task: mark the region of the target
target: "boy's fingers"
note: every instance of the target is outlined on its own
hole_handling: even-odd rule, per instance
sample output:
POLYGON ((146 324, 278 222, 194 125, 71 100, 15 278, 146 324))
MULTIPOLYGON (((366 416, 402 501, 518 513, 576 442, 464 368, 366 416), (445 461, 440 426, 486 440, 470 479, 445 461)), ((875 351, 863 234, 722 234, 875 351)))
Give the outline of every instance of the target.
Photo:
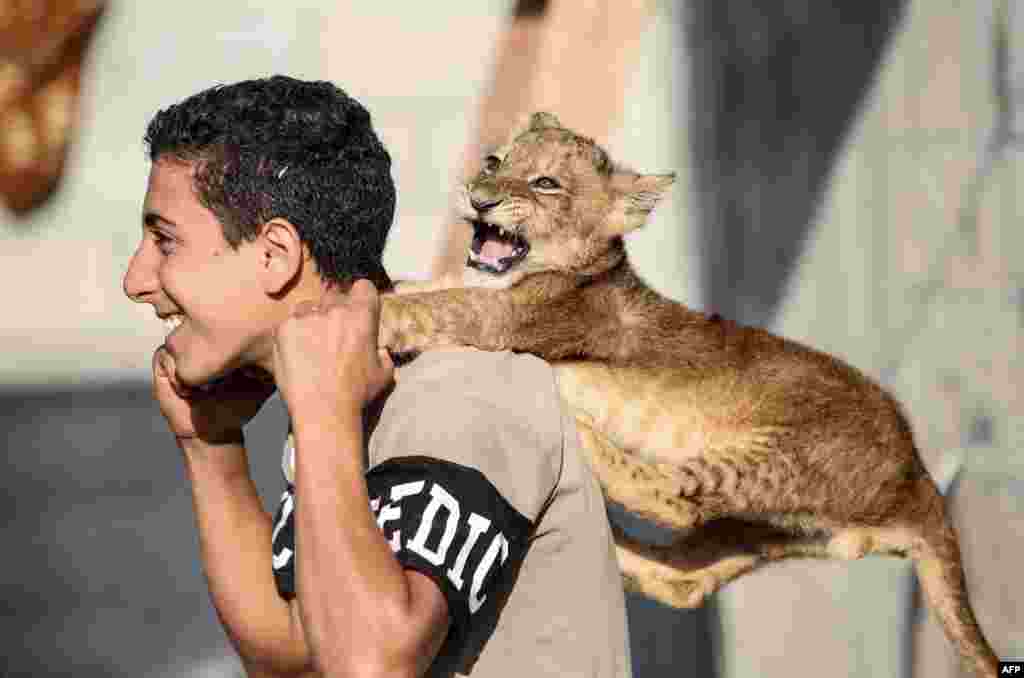
POLYGON ((155 351, 153 360, 154 370, 154 375, 159 378, 173 383, 173 360, 165 348, 162 346, 155 351))
POLYGON ((376 288, 370 280, 366 279, 358 279, 354 283, 348 296, 349 300, 358 304, 367 306, 374 311, 379 304, 379 296, 376 288))
POLYGON ((343 303, 348 295, 348 293, 344 291, 337 285, 332 285, 325 290, 322 300, 326 304, 332 305, 336 304, 343 303))
POLYGON ((360 278, 355 281, 351 289, 352 294, 355 294, 361 297, 371 298, 376 292, 376 288, 370 280, 364 278, 360 278))
POLYGON ((182 383, 177 376, 176 368, 173 357, 169 353, 165 351, 164 365, 167 371, 167 377, 170 384, 178 396, 183 399, 188 400, 193 398, 200 393, 197 389, 182 383))
POLYGON ((317 310, 318 310, 318 302, 311 300, 304 300, 299 302, 293 307, 292 316, 307 315, 317 310))
MULTIPOLYGON (((370 280, 360 278, 354 281, 348 291, 342 291, 338 286, 332 286, 325 291, 319 303, 319 307, 326 310, 339 306, 361 305, 371 303, 377 296, 377 289, 370 280)), ((307 302, 299 302, 303 305, 307 302)), ((314 304, 317 302, 309 302, 314 304)))
POLYGON ((174 370, 173 359, 162 345, 154 354, 154 378, 165 381, 179 398, 184 398, 188 396, 188 390, 181 386, 176 377, 174 370))
MULTIPOLYGON (((353 294, 359 302, 365 305, 370 313, 371 325, 374 328, 379 327, 381 308, 381 304, 380 297, 376 288, 372 282, 366 279, 361 279, 356 281, 352 289, 353 294)), ((371 333, 371 341, 374 347, 377 345, 378 333, 376 330, 371 333)))
POLYGON ((163 365, 162 353, 164 350, 162 346, 154 351, 152 359, 152 368, 155 377, 166 378, 166 371, 163 365))

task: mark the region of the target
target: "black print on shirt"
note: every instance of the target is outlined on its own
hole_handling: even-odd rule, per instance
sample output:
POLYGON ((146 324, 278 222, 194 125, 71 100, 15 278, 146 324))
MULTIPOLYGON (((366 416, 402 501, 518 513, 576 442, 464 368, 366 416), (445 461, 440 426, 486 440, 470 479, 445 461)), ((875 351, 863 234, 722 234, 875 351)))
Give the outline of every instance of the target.
POLYGON ((294 488, 290 483, 282 495, 274 520, 274 528, 272 534, 272 562, 275 581, 279 594, 284 598, 289 600, 295 597, 294 567, 293 563, 294 547, 294 488))
MULTIPOLYGON (((435 581, 446 597, 454 625, 463 626, 488 602, 512 557, 514 563, 525 554, 528 536, 532 527, 530 521, 509 504, 489 480, 476 469, 428 457, 404 457, 390 460, 372 469, 367 475, 370 505, 385 538, 404 567, 418 571, 435 581)), ((290 486, 283 496, 275 521, 273 554, 275 579, 283 597, 294 597, 294 541, 293 522, 294 498, 290 486)))

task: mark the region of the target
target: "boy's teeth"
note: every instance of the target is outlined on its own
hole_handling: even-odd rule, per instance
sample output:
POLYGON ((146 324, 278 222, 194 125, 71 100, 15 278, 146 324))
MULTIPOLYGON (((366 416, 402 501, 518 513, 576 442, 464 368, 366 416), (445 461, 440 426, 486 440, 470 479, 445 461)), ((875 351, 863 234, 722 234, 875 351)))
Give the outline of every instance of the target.
POLYGON ((182 317, 176 315, 163 319, 163 321, 168 332, 168 333, 172 331, 178 327, 182 322, 182 317))

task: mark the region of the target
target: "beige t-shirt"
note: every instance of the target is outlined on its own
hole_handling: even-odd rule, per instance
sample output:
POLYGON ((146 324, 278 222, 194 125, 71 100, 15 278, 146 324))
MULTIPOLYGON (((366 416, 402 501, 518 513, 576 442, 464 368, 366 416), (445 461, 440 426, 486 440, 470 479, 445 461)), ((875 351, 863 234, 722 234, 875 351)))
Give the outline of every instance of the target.
MULTIPOLYGON (((447 597, 452 623, 449 636, 428 676, 468 675, 481 678, 557 677, 620 678, 631 675, 624 595, 600 488, 582 459, 574 423, 564 410, 550 365, 532 355, 458 348, 428 351, 404 367, 369 439, 367 483, 374 513, 398 560, 432 578, 447 597)), ((279 528, 275 529, 275 573, 280 587, 293 569, 291 531, 279 513, 279 528), (285 551, 290 555, 284 567, 277 567, 285 551)))

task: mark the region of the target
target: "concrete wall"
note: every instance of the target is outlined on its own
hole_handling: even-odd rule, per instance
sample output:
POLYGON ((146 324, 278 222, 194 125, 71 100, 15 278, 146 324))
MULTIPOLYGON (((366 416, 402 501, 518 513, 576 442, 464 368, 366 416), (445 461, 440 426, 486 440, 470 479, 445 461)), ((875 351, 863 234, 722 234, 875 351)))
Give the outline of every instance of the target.
MULTIPOLYGON (((775 324, 777 331, 841 355, 891 388, 904 404, 932 474, 947 482, 960 466, 959 482, 951 489, 975 610, 998 655, 1022 657, 1021 618, 1024 600, 1015 572, 1024 548, 1024 473, 1021 454, 1024 317, 1022 298, 1021 159, 1020 140, 994 134, 1002 120, 1020 120, 1020 27, 1008 29, 1009 44, 999 46, 992 4, 941 0, 913 0, 909 6, 836 165, 831 183, 775 324), (1017 91, 1017 99, 998 101, 999 90, 1017 91), (1007 58, 1017 71, 999 66, 1007 58), (996 154, 986 144, 1001 143, 996 154)), ((933 620, 914 614, 913 581, 905 564, 875 559, 849 565, 810 563, 780 567, 738 582, 721 596, 725 624, 724 659, 732 676, 812 675, 827 666, 830 675, 896 675, 961 676, 951 650, 933 620)))
MULTIPOLYGON (((1024 657, 1024 599, 1013 575, 1024 544, 1023 418, 1024 270, 1020 222, 1021 150, 1008 142, 982 180, 975 181, 986 144, 1001 118, 1021 133, 1019 98, 996 98, 998 81, 1020 97, 1020 15, 1002 59, 993 36, 994 6, 954 0, 912 0, 836 160, 806 243, 776 314, 773 329, 841 355, 890 386, 904 402, 930 467, 943 477, 959 463, 963 470, 953 490, 976 610, 999 654, 1024 657)), ((31 495, 68 480, 58 457, 43 454, 60 441, 25 429, 52 430, 46 403, 24 394, 57 393, 70 387, 128 385, 132 399, 145 398, 149 357, 163 330, 148 308, 131 304, 122 295, 119 281, 138 238, 146 165, 140 141, 145 122, 155 110, 210 84, 276 72, 333 79, 366 102, 395 158, 400 208, 385 262, 396 275, 424 276, 433 253, 458 153, 473 128, 471 113, 488 72, 492 45, 510 3, 496 0, 448 2, 443 17, 411 3, 397 16, 376 2, 306 2, 253 8, 248 2, 115 2, 101 29, 86 80, 81 136, 72 151, 66 183, 54 203, 24 222, 0 213, 0 283, 5 291, 5 318, 0 330, 0 385, 15 396, 4 401, 5 422, 19 421, 16 452, 12 425, 7 429, 8 455, 42 483, 31 495)), ((908 568, 896 561, 872 560, 852 564, 806 563, 774 567, 734 583, 716 601, 722 620, 717 652, 722 676, 879 675, 957 676, 948 647, 929 619, 918 624, 910 612, 914 589, 908 568)), ((678 170, 681 179, 648 228, 628 240, 638 266, 656 288, 698 307, 703 303, 687 112, 692 94, 682 10, 676 3, 661 2, 644 39, 644 53, 629 90, 624 122, 607 143, 614 156, 642 170, 678 170)), ((8 635, 23 633, 41 654, 53 630, 94 644, 98 676, 123 663, 128 675, 176 675, 187 671, 182 662, 200 662, 191 675, 224 675, 222 637, 208 646, 181 631, 178 656, 118 662, 123 651, 152 652, 159 645, 96 632, 96 615, 83 608, 62 627, 59 600, 89 600, 63 575, 51 580, 50 627, 6 612, 8 635)), ((112 516, 145 504, 145 487, 134 505, 104 503, 101 484, 94 494, 35 507, 41 521, 18 539, 54 541, 54 549, 34 549, 41 570, 74 556, 61 543, 91 554, 89 543, 62 541, 68 530, 93 529, 130 552, 139 543, 118 541, 112 516), (101 506, 86 523, 61 521, 91 506, 101 506)), ((648 608, 634 625, 634 654, 674 675, 693 673, 687 659, 710 639, 686 614, 648 608)), ((217 634, 196 570, 180 585, 192 602, 168 621, 217 634)), ((106 415, 88 414, 107 428, 92 428, 98 447, 65 440, 66 454, 84 454, 118 438, 120 405, 113 400, 106 415)), ((181 528, 176 544, 186 549, 193 523, 180 496, 171 503, 175 519, 138 526, 140 531, 181 528)), ((148 630, 134 612, 99 619, 148 639, 162 627, 148 630)), ((111 559, 94 561, 97 572, 153 566, 151 562, 111 559)), ((87 467, 115 479, 121 468, 100 454, 87 467)), ((196 562, 178 549, 173 568, 196 562)), ((174 454, 146 447, 139 454, 174 454)), ((163 433, 152 419, 154 440, 163 433)))
POLYGON ((150 352, 162 338, 162 327, 149 309, 126 302, 119 282, 141 233, 141 206, 148 168, 141 141, 147 119, 159 109, 212 84, 282 71, 297 76, 323 76, 320 44, 306 36, 317 34, 330 3, 300 3, 297 9, 280 4, 261 7, 241 2, 157 1, 121 2, 114 0, 100 26, 84 79, 80 136, 72 149, 64 184, 51 203, 25 220, 16 221, 8 214, 0 213, 0 284, 4 290, 5 316, 0 333, 0 382, 68 384, 100 382, 146 375, 150 352))

